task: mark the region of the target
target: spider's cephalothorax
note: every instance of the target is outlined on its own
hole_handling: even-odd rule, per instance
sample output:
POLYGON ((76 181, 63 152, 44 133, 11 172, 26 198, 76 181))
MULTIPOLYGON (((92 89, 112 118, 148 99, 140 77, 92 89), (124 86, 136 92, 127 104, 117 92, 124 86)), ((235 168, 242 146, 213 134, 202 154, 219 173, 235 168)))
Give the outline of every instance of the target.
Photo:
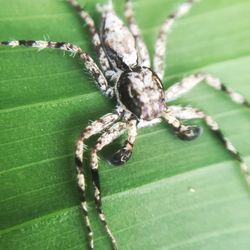
POLYGON ((137 66, 137 67, 124 71, 121 75, 117 83, 116 88, 116 93, 119 104, 131 112, 140 119, 148 121, 161 117, 164 111, 166 111, 165 95, 161 81, 158 77, 150 68, 137 66))
POLYGON ((188 0, 179 6, 177 10, 167 17, 161 27, 156 42, 155 49, 154 62, 152 66, 147 49, 134 18, 130 0, 125 0, 125 14, 129 27, 128 29, 115 13, 111 0, 107 5, 97 7, 102 15, 102 22, 100 35, 97 33, 93 19, 75 0, 67 0, 75 8, 87 25, 92 38, 92 42, 96 50, 100 67, 95 63, 93 59, 78 46, 65 42, 22 40, 6 41, 0 42, 0 45, 9 46, 24 46, 42 49, 47 48, 55 48, 77 54, 84 63, 86 68, 95 80, 102 93, 112 98, 116 97, 117 105, 113 112, 107 114, 98 119, 85 128, 78 139, 76 145, 75 160, 76 164, 78 185, 81 192, 81 204, 88 233, 88 249, 94 249, 93 234, 88 214, 85 187, 85 178, 83 166, 83 157, 85 142, 90 136, 102 133, 91 151, 90 167, 92 176, 94 191, 94 199, 99 217, 111 241, 113 249, 117 249, 116 241, 106 221, 101 204, 101 190, 99 177, 97 153, 105 146, 109 144, 123 133, 127 132, 127 139, 124 144, 109 160, 114 165, 124 164, 131 156, 138 128, 156 124, 162 120, 168 123, 181 139, 190 140, 196 138, 199 134, 199 127, 183 125, 180 120, 203 119, 212 132, 220 139, 224 146, 239 163, 240 168, 248 184, 250 184, 250 174, 247 166, 240 154, 228 139, 222 134, 217 123, 202 111, 194 108, 169 105, 165 104, 184 95, 199 83, 205 82, 210 86, 227 94, 233 101, 249 108, 250 104, 243 96, 224 85, 219 79, 204 73, 199 73, 188 76, 164 91, 161 82, 164 76, 164 64, 167 35, 175 20, 189 11, 195 0, 188 0))

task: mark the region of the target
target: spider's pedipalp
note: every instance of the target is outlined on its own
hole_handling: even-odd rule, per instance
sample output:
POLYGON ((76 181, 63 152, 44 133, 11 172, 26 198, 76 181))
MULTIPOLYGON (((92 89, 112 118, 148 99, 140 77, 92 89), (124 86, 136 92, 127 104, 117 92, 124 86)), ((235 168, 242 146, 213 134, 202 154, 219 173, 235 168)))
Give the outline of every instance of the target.
POLYGON ((250 186, 250 172, 248 167, 244 160, 238 151, 228 138, 224 136, 219 127, 219 126, 215 120, 210 116, 206 114, 202 111, 195 108, 188 107, 174 106, 168 106, 171 111, 173 115, 180 119, 187 119, 185 120, 194 119, 203 119, 207 125, 210 129, 215 135, 223 144, 227 150, 233 157, 235 159, 239 162, 240 169, 243 174, 246 181, 249 186, 250 186))
POLYGON ((166 102, 170 102, 175 100, 189 92, 191 89, 200 83, 204 81, 205 82, 210 86, 225 93, 230 97, 233 102, 243 105, 247 107, 250 107, 250 103, 240 94, 232 89, 228 87, 224 84, 217 78, 209 74, 203 73, 198 73, 186 77, 184 78, 179 82, 174 84, 166 90, 165 94, 165 98, 166 102))
POLYGON ((107 96, 112 97, 113 97, 114 93, 113 88, 109 86, 105 77, 102 72, 92 58, 85 52, 79 47, 73 44, 65 42, 56 42, 52 41, 36 40, 38 41, 32 40, 15 40, 13 41, 4 41, 0 42, 0 45, 16 47, 17 46, 22 46, 43 49, 47 48, 58 49, 69 52, 74 54, 78 54, 80 58, 83 62, 86 68, 96 81, 95 81, 100 90, 107 96))
POLYGON ((99 119, 93 122, 88 126, 87 126, 81 134, 77 141, 76 145, 75 158, 77 174, 77 181, 81 196, 81 208, 82 208, 85 221, 88 233, 88 245, 89 249, 94 249, 93 233, 92 230, 88 215, 88 212, 86 200, 85 179, 83 168, 83 155, 85 147, 84 141, 93 135, 99 133, 103 130, 109 126, 119 118, 119 115, 116 113, 110 113, 103 116, 99 119))
POLYGON ((189 11, 192 6, 196 1, 194 0, 187 0, 187 1, 183 3, 178 7, 176 11, 169 15, 165 21, 163 23, 161 27, 155 44, 154 57, 153 66, 154 64, 154 70, 161 80, 163 80, 164 74, 166 51, 167 38, 167 34, 171 29, 175 21, 180 17, 184 15, 189 11))
POLYGON ((130 120, 128 124, 128 138, 125 142, 123 147, 110 157, 108 161, 113 165, 117 166, 122 165, 127 162, 130 158, 131 157, 134 144, 137 134, 137 120, 130 120))
POLYGON ((180 139, 185 140, 193 140, 200 136, 202 130, 199 126, 193 125, 186 125, 188 126, 184 126, 184 128, 177 132, 177 135, 180 139))
POLYGON ((178 137, 183 140, 187 140, 187 141, 195 139, 200 135, 201 131, 201 130, 198 126, 194 125, 184 125, 175 115, 168 107, 168 111, 164 112, 162 116, 167 122, 174 130, 178 137))
POLYGON ((125 132, 128 126, 127 123, 123 122, 117 122, 105 132, 103 133, 97 141, 91 152, 91 161, 90 163, 93 180, 94 192, 96 208, 98 213, 99 218, 103 225, 111 241, 113 249, 117 249, 117 244, 115 239, 108 225, 102 208, 101 191, 99 174, 98 165, 98 158, 97 153, 105 146, 109 144, 125 132))
POLYGON ((138 64, 142 66, 150 67, 150 59, 148 50, 144 42, 140 31, 137 25, 134 15, 133 11, 132 4, 131 0, 126 0, 125 3, 125 16, 128 22, 129 26, 131 32, 134 37, 136 43, 136 47, 138 55, 138 64))

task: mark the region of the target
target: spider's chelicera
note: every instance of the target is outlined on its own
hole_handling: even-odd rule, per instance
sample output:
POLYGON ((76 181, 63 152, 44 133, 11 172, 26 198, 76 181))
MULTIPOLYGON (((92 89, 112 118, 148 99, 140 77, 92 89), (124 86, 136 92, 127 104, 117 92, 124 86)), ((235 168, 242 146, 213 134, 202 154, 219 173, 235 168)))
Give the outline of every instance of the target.
POLYGON ((250 108, 250 104, 242 95, 225 86, 219 79, 205 73, 198 73, 188 76, 164 91, 162 82, 164 74, 165 50, 167 39, 167 34, 176 20, 188 12, 195 0, 188 0, 179 6, 177 10, 167 17, 161 27, 156 41, 153 65, 151 65, 148 51, 135 21, 130 0, 125 0, 125 15, 127 19, 129 28, 128 29, 116 14, 110 1, 105 5, 97 7, 102 16, 102 21, 100 34, 97 33, 93 18, 74 0, 67 0, 76 10, 87 25, 98 57, 99 67, 93 59, 79 47, 70 43, 64 42, 21 40, 0 42, 0 45, 15 46, 24 46, 42 49, 47 48, 55 48, 77 54, 89 72, 95 79, 97 85, 103 94, 117 100, 117 105, 114 111, 103 116, 86 127, 81 134, 77 141, 75 154, 78 184, 81 194, 81 204, 88 232, 88 249, 94 249, 93 233, 89 219, 85 193, 85 179, 83 165, 84 142, 92 135, 102 133, 91 152, 90 166, 94 190, 94 199, 99 217, 111 241, 113 249, 117 249, 116 241, 106 221, 101 204, 101 192, 98 168, 98 160, 97 153, 105 146, 127 131, 128 136, 124 144, 109 160, 113 165, 121 165, 128 161, 131 155, 136 137, 138 128, 153 125, 163 120, 171 126, 174 131, 181 139, 190 140, 196 138, 200 132, 199 127, 182 124, 181 120, 203 119, 212 132, 218 137, 225 147, 238 162, 245 179, 250 185, 250 174, 245 162, 231 142, 222 134, 217 123, 209 116, 202 111, 195 108, 176 106, 166 104, 184 95, 199 83, 205 82, 212 87, 225 93, 235 102, 250 108))

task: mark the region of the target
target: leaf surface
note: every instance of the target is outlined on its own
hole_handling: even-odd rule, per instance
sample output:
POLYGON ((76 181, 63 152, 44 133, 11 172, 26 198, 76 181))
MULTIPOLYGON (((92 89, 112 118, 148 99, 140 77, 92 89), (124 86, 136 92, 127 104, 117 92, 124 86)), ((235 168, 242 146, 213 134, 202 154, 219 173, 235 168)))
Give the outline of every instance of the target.
MULTIPOLYGON (((1 170, 0 204, 1 236, 1 249, 9 250, 48 249, 86 249, 86 233, 79 206, 79 196, 76 186, 73 154, 75 141, 81 130, 87 125, 89 120, 94 120, 113 109, 116 103, 107 99, 95 88, 92 80, 79 60, 57 50, 45 50, 38 52, 34 49, 17 47, 13 49, 0 47, 1 119, 1 144, 0 148, 1 170)), ((204 127, 203 135, 195 141, 185 142, 178 139, 164 123, 153 127, 140 129, 132 158, 125 166, 120 168, 110 167, 105 160, 121 144, 122 138, 104 149, 100 156, 100 170, 103 195, 103 205, 107 219, 122 250, 150 249, 200 250, 227 249, 250 250, 250 199, 249 192, 235 162, 215 137, 204 127)), ((163 83, 166 88, 190 73, 200 71, 208 72, 221 78, 226 84, 242 93, 250 100, 250 40, 249 23, 250 2, 246 0, 204 0, 199 3, 184 17, 176 23, 168 39, 167 73, 163 83)), ((11 0, 1 3, 0 14, 0 40, 21 39, 47 39, 57 41, 69 41, 79 45, 94 57, 95 55, 86 28, 70 6, 64 1, 50 1, 11 0)), ((226 136, 232 141, 250 166, 250 116, 248 110, 232 102, 224 95, 210 88, 206 84, 202 84, 175 103, 189 105, 203 109, 217 120, 226 136)), ((165 0, 136 0, 134 4, 135 14, 152 57, 154 42, 159 28, 165 17, 183 1, 165 0)), ((95 212, 88 173, 88 203, 95 236, 96 249, 110 249, 109 243, 95 212)), ((100 18, 95 6, 97 0, 81 2, 99 24, 100 18)), ((123 0, 113 0, 119 16, 123 16, 123 0)), ((89 141, 89 145, 93 145, 96 137, 89 141)), ((192 122, 202 125, 200 121, 192 122)), ((88 166, 87 155, 85 165, 88 166)))

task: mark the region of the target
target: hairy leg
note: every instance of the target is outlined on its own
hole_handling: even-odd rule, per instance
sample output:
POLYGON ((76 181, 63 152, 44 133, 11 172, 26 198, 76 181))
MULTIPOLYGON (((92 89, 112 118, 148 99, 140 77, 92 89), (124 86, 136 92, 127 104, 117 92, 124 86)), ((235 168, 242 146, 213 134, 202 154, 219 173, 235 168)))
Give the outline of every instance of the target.
MULTIPOLYGON (((101 67, 103 71, 106 76, 107 77, 111 78, 112 74, 112 69, 111 69, 109 61, 103 48, 101 42, 98 32, 96 30, 95 24, 93 19, 92 18, 85 9, 81 7, 79 3, 75 0, 67 0, 75 9, 79 14, 80 16, 84 21, 86 23, 89 30, 90 34, 92 38, 92 42, 94 46, 97 53, 99 62, 101 67)), ((114 71, 113 74, 115 73, 114 71)))
POLYGON ((77 54, 83 62, 86 68, 95 80, 97 85, 102 92, 104 94, 110 97, 114 97, 114 91, 112 87, 108 85, 107 81, 102 72, 91 57, 79 47, 73 44, 65 42, 44 41, 26 40, 14 40, 12 41, 4 41, 0 42, 0 45, 16 47, 17 46, 22 46, 35 48, 42 49, 49 48, 58 49, 69 52, 73 54, 77 54))
POLYGON ((230 88, 225 86, 219 79, 209 74, 203 73, 196 73, 198 74, 191 75, 187 77, 186 77, 179 82, 173 85, 166 90, 165 94, 165 98, 166 102, 174 101, 175 100, 189 92, 191 89, 200 83, 205 82, 210 86, 216 89, 225 93, 235 102, 243 105, 247 107, 250 107, 250 103, 240 94, 236 92, 230 88))
POLYGON ((187 13, 190 9, 195 1, 196 0, 188 0, 182 4, 178 7, 176 11, 169 15, 163 23, 160 29, 155 45, 154 66, 154 70, 161 80, 163 80, 164 74, 164 69, 166 53, 167 33, 170 31, 175 21, 180 17, 181 17, 187 13))
POLYGON ((224 136, 219 127, 219 126, 215 120, 210 116, 206 114, 202 111, 201 110, 189 107, 171 106, 169 106, 169 108, 175 116, 179 118, 180 119, 187 119, 185 120, 194 119, 203 119, 207 125, 214 134, 222 143, 226 149, 233 157, 235 159, 239 162, 240 169, 243 174, 248 185, 250 186, 250 174, 249 169, 247 165, 242 157, 238 151, 228 138, 224 136))
POLYGON ((88 233, 88 245, 89 249, 94 249, 93 234, 91 227, 90 221, 89 221, 87 205, 86 201, 85 180, 83 168, 83 155, 85 147, 84 142, 87 139, 91 136, 95 134, 100 133, 101 131, 109 126, 119 118, 118 114, 113 113, 109 113, 109 114, 103 116, 99 119, 93 122, 88 126, 87 126, 81 134, 77 141, 76 145, 75 158, 77 174, 77 181, 81 196, 81 205, 88 233))
POLYGON ((128 125, 124 122, 117 122, 104 133, 101 136, 97 141, 91 152, 91 171, 93 179, 94 192, 96 208, 98 213, 99 218, 103 225, 111 241, 113 249, 117 249, 117 244, 115 239, 108 225, 102 208, 101 195, 100 180, 99 176, 98 163, 98 158, 97 153, 105 146, 109 144, 117 138, 126 131, 128 125))
POLYGON ((125 3, 125 16, 127 19, 129 26, 130 30, 134 37, 136 42, 136 47, 138 54, 138 64, 141 66, 150 67, 150 59, 148 50, 144 42, 140 31, 135 19, 132 7, 132 3, 131 0, 126 0, 125 3))

